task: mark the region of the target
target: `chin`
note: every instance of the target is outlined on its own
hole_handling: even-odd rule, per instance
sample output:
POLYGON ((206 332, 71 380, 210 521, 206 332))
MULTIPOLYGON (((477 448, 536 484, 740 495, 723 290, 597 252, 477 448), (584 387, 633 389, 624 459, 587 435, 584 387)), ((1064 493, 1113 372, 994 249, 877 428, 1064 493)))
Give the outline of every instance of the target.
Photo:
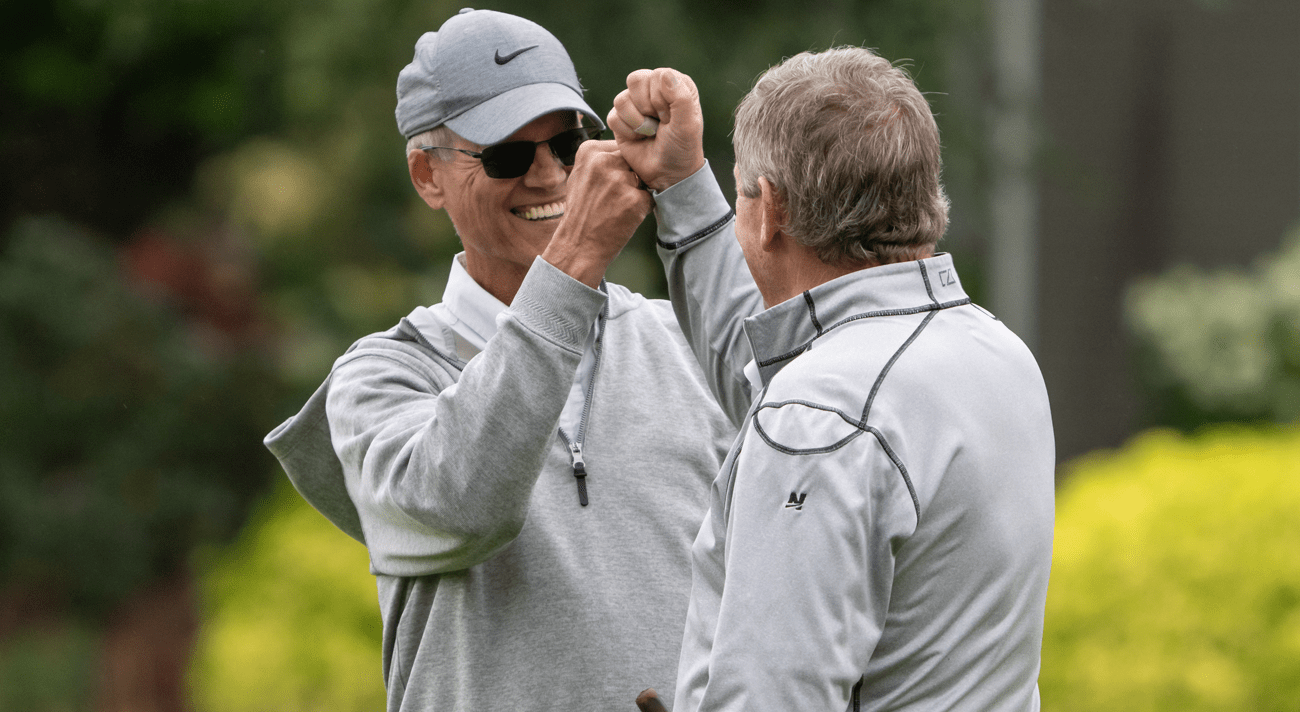
POLYGON ((553 235, 561 221, 563 216, 559 216, 542 220, 528 221, 525 227, 530 233, 539 234, 545 234, 548 240, 553 235))
POLYGON ((542 221, 532 221, 520 227, 514 231, 515 238, 521 244, 531 245, 539 256, 546 249, 553 237, 559 223, 559 219, 542 221))

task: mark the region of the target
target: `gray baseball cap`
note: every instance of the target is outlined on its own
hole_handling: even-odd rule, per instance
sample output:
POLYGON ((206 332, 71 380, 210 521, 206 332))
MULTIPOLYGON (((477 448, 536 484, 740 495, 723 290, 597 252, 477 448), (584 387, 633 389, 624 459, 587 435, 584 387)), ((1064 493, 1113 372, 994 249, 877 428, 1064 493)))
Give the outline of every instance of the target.
POLYGON ((570 58, 559 40, 535 22, 504 13, 466 8, 446 21, 438 31, 423 34, 416 43, 413 61, 398 74, 396 118, 399 130, 407 138, 444 124, 458 135, 480 145, 498 143, 538 117, 560 110, 580 111, 603 128, 602 120, 583 100, 583 91, 570 58))

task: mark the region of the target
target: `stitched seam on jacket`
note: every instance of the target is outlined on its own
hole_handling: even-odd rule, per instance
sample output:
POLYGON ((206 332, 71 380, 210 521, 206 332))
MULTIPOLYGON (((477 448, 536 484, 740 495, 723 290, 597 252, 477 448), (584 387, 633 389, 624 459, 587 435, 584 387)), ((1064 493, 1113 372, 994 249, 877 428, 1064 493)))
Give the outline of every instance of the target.
POLYGON ((928 271, 923 262, 919 261, 917 263, 928 295, 933 303, 938 304, 938 301, 935 296, 928 276, 928 271))
POLYGON ((840 449, 863 432, 872 432, 903 478, 914 506, 918 525, 920 517, 919 499, 905 465, 889 445, 883 434, 877 429, 866 423, 874 400, 883 382, 895 363, 938 314, 940 305, 914 312, 929 311, 908 338, 894 353, 876 378, 863 410, 862 418, 856 424, 843 412, 835 408, 800 400, 789 400, 776 404, 765 403, 755 411, 754 424, 755 430, 770 447, 790 455, 823 454, 840 449), (765 433, 757 416, 757 411, 770 407, 778 408, 790 404, 798 404, 837 414, 855 427, 857 431, 831 445, 820 448, 794 449, 779 444, 765 433))
POLYGON ((902 316, 931 311, 939 311, 970 304, 972 300, 968 297, 947 302, 930 304, 914 307, 869 312, 848 317, 832 325, 826 329, 827 332, 851 322, 869 318, 874 318, 886 316, 902 316))
POLYGON ((869 312, 848 317, 827 327, 823 332, 806 343, 788 352, 757 363, 760 368, 775 364, 799 355, 808 349, 813 341, 824 336, 831 331, 849 323, 865 319, 889 316, 903 316, 925 312, 934 312, 965 305, 972 301, 968 298, 942 303, 924 305, 916 307, 869 312))
POLYGON ((811 322, 815 328, 818 336, 822 335, 824 331, 816 315, 814 300, 809 292, 806 290, 803 294, 805 301, 807 305, 811 322))
POLYGON ((787 447, 775 441, 763 429, 756 417, 754 424, 755 430, 770 447, 782 453, 794 456, 825 454, 839 449, 866 432, 854 423, 855 431, 833 444, 818 448, 812 448, 796 449, 787 447))
POLYGON ((727 214, 717 221, 711 224, 705 228, 675 243, 668 243, 660 240, 656 237, 657 244, 667 250, 676 250, 689 245, 706 237, 718 231, 729 221, 735 216, 734 209, 728 209, 727 214))
POLYGON ((889 445, 883 434, 873 426, 866 426, 867 430, 873 434, 900 473, 911 497, 916 517, 917 526, 920 527, 920 511, 919 500, 907 469, 901 460, 889 445))
POLYGON ((894 353, 882 369, 874 383, 864 407, 860 422, 865 425, 868 419, 871 407, 877 394, 887 375, 904 351, 911 345, 937 314, 937 311, 931 311, 923 318, 921 322, 909 337, 894 353))
MULTIPOLYGON (((901 476, 907 489, 914 508, 917 523, 919 527, 920 513, 919 500, 907 469, 902 461, 889 445, 883 434, 873 426, 854 423, 855 431, 833 445, 820 448, 792 449, 775 442, 766 434, 756 416, 754 422, 755 430, 769 446, 778 451, 791 456, 825 454, 840 449, 865 432, 870 433, 874 436, 901 476)), ((824 407, 820 409, 839 413, 834 408, 824 407)))
POLYGON ((793 358, 801 354, 810 348, 811 341, 800 346, 793 350, 767 360, 759 362, 757 365, 761 368, 793 358))

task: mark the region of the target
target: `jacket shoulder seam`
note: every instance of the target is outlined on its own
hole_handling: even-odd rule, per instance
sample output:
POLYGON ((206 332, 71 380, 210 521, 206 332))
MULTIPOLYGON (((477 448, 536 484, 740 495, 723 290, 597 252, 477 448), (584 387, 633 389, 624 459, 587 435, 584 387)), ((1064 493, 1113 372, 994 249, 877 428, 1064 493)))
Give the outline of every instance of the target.
POLYGON ((854 427, 854 431, 835 443, 819 448, 806 448, 802 449, 790 448, 774 440, 762 427, 761 423, 757 417, 753 417, 753 426, 755 431, 770 448, 791 456, 811 456, 827 454, 841 449, 865 433, 871 433, 902 479, 910 498, 918 526, 921 518, 921 510, 917 493, 906 465, 890 445, 884 434, 877 428, 862 422, 855 421, 842 411, 838 409, 808 401, 790 400, 779 403, 764 404, 760 409, 783 407, 787 405, 801 405, 836 414, 854 427))

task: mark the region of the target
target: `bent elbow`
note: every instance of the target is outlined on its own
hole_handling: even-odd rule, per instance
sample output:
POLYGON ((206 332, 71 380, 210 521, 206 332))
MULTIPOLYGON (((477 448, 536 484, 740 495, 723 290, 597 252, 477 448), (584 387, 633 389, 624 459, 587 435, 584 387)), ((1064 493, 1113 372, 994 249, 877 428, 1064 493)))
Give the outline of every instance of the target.
POLYGON ((514 541, 521 533, 527 520, 526 509, 515 511, 496 509, 481 512, 462 506, 458 511, 402 508, 389 510, 388 516, 372 519, 372 525, 367 533, 372 565, 378 573, 397 576, 416 576, 446 573, 465 569, 489 560, 514 541))

